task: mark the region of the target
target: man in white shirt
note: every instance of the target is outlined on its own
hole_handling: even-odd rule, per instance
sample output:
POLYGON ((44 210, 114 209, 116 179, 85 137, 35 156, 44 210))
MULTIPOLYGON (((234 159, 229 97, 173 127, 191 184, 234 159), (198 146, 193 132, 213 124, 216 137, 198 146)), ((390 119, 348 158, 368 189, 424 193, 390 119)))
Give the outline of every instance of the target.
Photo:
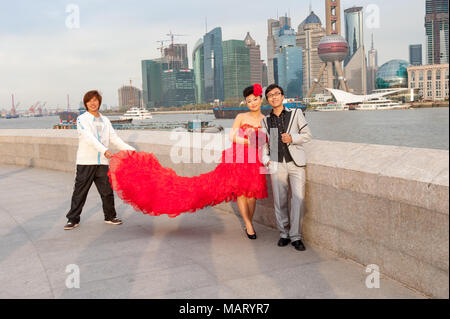
POLYGON ((77 129, 79 136, 79 142, 76 161, 77 169, 74 189, 71 202, 71 207, 69 212, 66 216, 68 221, 64 228, 66 230, 70 230, 78 226, 80 221, 80 216, 92 183, 95 183, 97 189, 101 196, 105 218, 105 223, 115 225, 119 225, 123 222, 117 218, 114 203, 114 195, 110 184, 108 174, 109 166, 109 160, 113 155, 109 149, 109 145, 113 144, 121 150, 128 150, 135 151, 135 149, 121 140, 114 130, 109 119, 103 116, 99 112, 102 98, 98 91, 93 90, 86 93, 83 99, 84 104, 87 111, 77 118, 77 129))

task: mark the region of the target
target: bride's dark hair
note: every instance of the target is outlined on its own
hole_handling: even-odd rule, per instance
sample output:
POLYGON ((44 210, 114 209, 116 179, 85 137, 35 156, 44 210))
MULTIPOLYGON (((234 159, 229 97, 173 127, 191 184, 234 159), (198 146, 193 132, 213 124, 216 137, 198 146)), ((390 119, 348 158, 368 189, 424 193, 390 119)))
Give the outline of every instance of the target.
POLYGON ((254 87, 252 86, 250 86, 248 87, 243 90, 243 94, 244 98, 248 97, 249 95, 253 94, 253 91, 254 87))
POLYGON ((262 87, 257 83, 255 83, 255 84, 244 89, 243 93, 244 97, 245 98, 252 94, 256 96, 258 96, 262 97, 262 87))

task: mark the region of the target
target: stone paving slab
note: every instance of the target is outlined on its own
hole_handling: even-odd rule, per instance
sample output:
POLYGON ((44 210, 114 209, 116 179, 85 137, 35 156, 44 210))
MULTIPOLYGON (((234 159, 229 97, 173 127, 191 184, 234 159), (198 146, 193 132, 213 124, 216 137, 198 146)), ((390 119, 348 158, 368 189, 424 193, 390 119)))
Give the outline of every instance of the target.
POLYGON ((307 245, 306 252, 298 252, 291 245, 281 248, 276 246, 278 231, 259 224, 254 224, 259 238, 254 241, 248 240, 242 228, 242 220, 235 215, 210 207, 192 214, 188 213, 176 218, 147 216, 135 211, 116 197, 116 209, 125 224, 118 226, 104 224, 100 198, 94 185, 91 190, 82 214, 80 226, 72 231, 64 231, 65 216, 69 208, 74 179, 73 174, 34 168, 0 165, 0 288, 0 298, 425 298, 425 296, 381 275, 379 289, 368 289, 365 284, 367 274, 364 267, 351 261, 339 258, 328 251, 307 245), (80 270, 80 288, 66 288, 66 266, 76 264, 80 270))

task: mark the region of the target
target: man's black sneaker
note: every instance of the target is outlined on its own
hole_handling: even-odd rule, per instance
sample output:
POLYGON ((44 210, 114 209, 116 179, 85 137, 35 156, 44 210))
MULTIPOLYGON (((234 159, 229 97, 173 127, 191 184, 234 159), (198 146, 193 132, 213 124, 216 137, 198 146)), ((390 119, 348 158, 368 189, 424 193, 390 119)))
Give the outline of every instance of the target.
POLYGON ((70 222, 66 222, 68 223, 64 226, 64 230, 72 230, 74 228, 78 227, 79 224, 78 223, 70 222))
POLYGON ((287 246, 291 241, 289 238, 280 238, 278 242, 278 246, 281 247, 287 246))
POLYGON ((122 224, 122 221, 120 219, 116 218, 115 218, 111 220, 105 220, 106 225, 107 224, 118 225, 122 224))
POLYGON ((304 245, 301 240, 295 240, 297 241, 293 241, 292 244, 295 248, 296 250, 303 251, 306 249, 304 245))

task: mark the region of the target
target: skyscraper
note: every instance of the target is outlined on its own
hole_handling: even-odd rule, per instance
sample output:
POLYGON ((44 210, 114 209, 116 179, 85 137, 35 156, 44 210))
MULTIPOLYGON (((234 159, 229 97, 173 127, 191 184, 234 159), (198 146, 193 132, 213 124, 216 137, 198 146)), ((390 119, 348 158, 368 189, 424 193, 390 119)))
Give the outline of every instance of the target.
POLYGON ((411 65, 416 65, 414 66, 422 65, 422 45, 420 44, 416 44, 414 45, 409 45, 409 61, 411 65))
POLYGON ((262 61, 262 81, 261 83, 262 87, 267 87, 268 85, 268 72, 266 63, 262 61))
POLYGON ((187 69, 170 69, 163 71, 162 76, 163 100, 163 106, 180 106, 195 103, 195 94, 194 75, 191 69, 187 69))
POLYGON ((288 98, 302 98, 303 96, 302 90, 303 78, 303 69, 302 71, 303 63, 303 55, 302 48, 296 46, 296 40, 295 31, 287 24, 281 28, 279 35, 279 52, 275 56, 277 63, 277 68, 278 78, 277 84, 281 86, 284 90, 285 96, 288 98))
MULTIPOLYGON (((322 26, 322 24, 318 16, 312 11, 311 11, 307 18, 298 26, 298 31, 296 37, 296 45, 302 48, 303 52, 303 86, 302 91, 307 92, 312 88, 315 78, 319 72, 322 62, 318 54, 318 49, 319 41, 326 35, 326 31, 322 26)), ((332 74, 326 69, 321 79, 321 85, 315 87, 314 92, 311 94, 325 93, 323 88, 328 86, 329 74, 332 79, 332 74)))
POLYGON ((373 34, 372 35, 371 48, 368 53, 368 57, 367 76, 367 88, 368 94, 372 93, 376 88, 376 72, 378 68, 378 62, 377 51, 374 47, 373 34))
POLYGON ((449 19, 448 12, 448 0, 426 0, 426 5, 425 26, 427 46, 427 64, 436 64, 449 63, 449 43, 448 23, 449 19))
POLYGON ((223 62, 222 37, 222 32, 220 27, 217 27, 204 35, 203 39, 204 59, 204 66, 205 100, 206 103, 213 102, 215 99, 224 100, 224 85, 223 62))
POLYGON ((246 46, 249 50, 250 60, 250 81, 252 84, 257 83, 262 84, 262 67, 261 54, 260 45, 257 45, 255 40, 251 36, 248 31, 244 40, 246 46))
POLYGON ((204 66, 204 53, 203 42, 200 38, 195 45, 193 51, 192 56, 194 77, 195 89, 195 99, 197 104, 201 104, 205 102, 205 95, 204 97, 205 89, 205 84, 204 79, 205 81, 204 66))
POLYGON ((244 40, 229 40, 227 41, 223 41, 223 60, 224 82, 224 88, 225 100, 229 99, 242 98, 242 93, 243 89, 251 85, 251 80, 250 57, 249 48, 247 48, 244 40))
POLYGON ((158 106, 162 106, 163 101, 162 94, 162 71, 168 69, 168 65, 163 58, 162 59, 146 60, 141 61, 142 80, 143 86, 143 101, 144 107, 148 108, 158 106))
POLYGON ((275 83, 274 63, 273 59, 278 52, 279 47, 278 42, 279 33, 282 27, 286 24, 291 25, 291 21, 290 17, 284 16, 286 17, 281 17, 277 20, 273 19, 268 19, 268 26, 267 49, 267 57, 268 79, 269 84, 275 83))
POLYGON ((349 53, 347 57, 344 61, 344 71, 350 90, 357 94, 367 94, 367 71, 363 33, 363 7, 353 7, 344 10, 345 18, 345 27, 346 25, 345 36, 346 40, 349 46, 349 53))

